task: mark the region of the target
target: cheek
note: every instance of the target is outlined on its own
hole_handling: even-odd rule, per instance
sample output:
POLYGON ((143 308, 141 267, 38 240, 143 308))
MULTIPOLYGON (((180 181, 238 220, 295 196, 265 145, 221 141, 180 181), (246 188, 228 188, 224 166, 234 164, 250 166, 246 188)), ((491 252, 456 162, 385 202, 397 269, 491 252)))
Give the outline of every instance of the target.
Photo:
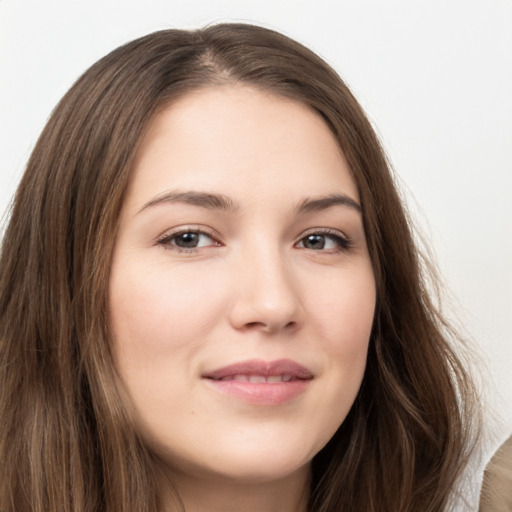
POLYGON ((355 356, 366 351, 372 327, 375 309, 376 293, 373 275, 370 268, 364 269, 349 269, 341 275, 329 280, 324 293, 317 293, 314 302, 311 306, 312 316, 315 320, 315 325, 328 345, 329 351, 343 353, 348 357, 355 356))
POLYGON ((135 265, 130 267, 126 266, 112 276, 110 290, 110 309, 112 325, 115 339, 122 345, 131 344, 158 349, 172 348, 173 352, 181 345, 190 346, 190 340, 198 340, 201 333, 206 333, 217 316, 218 299, 212 287, 204 286, 195 275, 195 279, 185 273, 170 272, 171 269, 155 269, 139 268, 135 265))
POLYGON ((326 397, 325 407, 332 412, 335 422, 341 423, 352 404, 358 391, 365 371, 368 346, 374 318, 376 295, 372 271, 361 272, 349 272, 339 280, 334 279, 330 281, 328 292, 320 296, 315 303, 312 315, 315 330, 320 333, 319 337, 322 343, 329 382, 328 388, 332 391, 326 397))
POLYGON ((358 393, 365 372, 368 346, 373 322, 376 296, 373 274, 370 270, 363 266, 362 271, 357 268, 352 268, 337 272, 324 281, 323 289, 311 294, 308 306, 311 322, 310 339, 315 339, 317 348, 316 352, 322 359, 322 373, 318 381, 318 392, 315 396, 311 424, 319 436, 312 452, 318 452, 329 440, 342 424, 350 410, 358 393))
POLYGON ((184 273, 179 274, 162 265, 151 268, 131 263, 126 265, 118 264, 113 269, 110 286, 110 311, 115 357, 121 377, 134 404, 140 427, 146 432, 148 418, 166 423, 169 402, 177 409, 186 410, 190 407, 179 385, 189 380, 196 370, 194 363, 196 355, 201 349, 211 330, 212 323, 218 317, 215 296, 208 288, 184 273))
POLYGON ((212 287, 206 286, 197 278, 193 279, 185 272, 172 272, 172 268, 156 265, 148 271, 148 265, 138 266, 130 261, 130 265, 117 265, 111 278, 110 295, 110 310, 114 347, 118 368, 124 381, 136 403, 145 407, 155 404, 158 409, 162 404, 158 402, 179 401, 180 397, 175 395, 176 384, 173 378, 183 381, 197 371, 194 361, 210 334, 214 323, 219 317, 219 303, 212 287))

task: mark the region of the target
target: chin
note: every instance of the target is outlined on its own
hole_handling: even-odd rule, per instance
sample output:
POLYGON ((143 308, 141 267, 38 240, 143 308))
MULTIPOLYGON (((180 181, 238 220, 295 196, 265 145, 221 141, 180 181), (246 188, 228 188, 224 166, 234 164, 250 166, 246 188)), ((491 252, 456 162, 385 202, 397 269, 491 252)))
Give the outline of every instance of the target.
POLYGON ((298 460, 294 458, 278 457, 260 457, 254 458, 249 455, 245 455, 237 459, 232 458, 220 467, 211 467, 211 473, 219 478, 225 480, 236 481, 242 484, 253 484, 269 483, 273 481, 280 481, 301 472, 309 473, 310 460, 298 460))
POLYGON ((205 449, 200 455, 183 452, 177 453, 170 453, 164 448, 152 447, 171 475, 185 475, 220 482, 237 482, 241 484, 251 485, 281 480, 301 472, 308 473, 311 460, 315 453, 309 453, 302 447, 295 445, 283 446, 282 440, 279 447, 274 443, 246 443, 234 442, 224 448, 221 442, 212 441, 210 445, 215 449, 205 449))

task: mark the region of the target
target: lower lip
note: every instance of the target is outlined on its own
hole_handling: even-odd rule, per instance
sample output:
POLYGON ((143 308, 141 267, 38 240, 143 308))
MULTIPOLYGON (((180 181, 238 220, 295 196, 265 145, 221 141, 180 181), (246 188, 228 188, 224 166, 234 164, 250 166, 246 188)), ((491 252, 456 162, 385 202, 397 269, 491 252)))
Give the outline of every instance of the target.
POLYGON ((265 383, 254 383, 242 381, 205 379, 208 384, 224 394, 247 403, 255 405, 264 405, 271 406, 283 404, 289 402, 303 393, 304 393, 311 380, 295 380, 287 382, 265 383))

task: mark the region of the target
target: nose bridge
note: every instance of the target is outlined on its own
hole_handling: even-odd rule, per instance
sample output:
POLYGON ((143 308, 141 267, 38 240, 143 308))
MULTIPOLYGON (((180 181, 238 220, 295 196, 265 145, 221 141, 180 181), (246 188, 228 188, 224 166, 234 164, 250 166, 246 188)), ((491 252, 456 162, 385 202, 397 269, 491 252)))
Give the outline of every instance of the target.
POLYGON ((237 328, 247 327, 261 329, 267 332, 273 332, 286 328, 297 327, 302 321, 302 307, 297 282, 294 278, 292 267, 285 250, 277 244, 261 243, 245 247, 237 266, 238 270, 238 276, 232 312, 232 321, 237 328))

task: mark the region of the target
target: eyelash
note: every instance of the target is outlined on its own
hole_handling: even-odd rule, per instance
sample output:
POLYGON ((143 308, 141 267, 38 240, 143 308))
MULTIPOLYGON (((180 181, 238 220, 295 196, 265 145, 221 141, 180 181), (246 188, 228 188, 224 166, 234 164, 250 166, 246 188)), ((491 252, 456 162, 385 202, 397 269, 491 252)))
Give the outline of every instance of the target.
POLYGON ((199 248, 196 247, 190 248, 181 247, 171 242, 178 237, 186 234, 203 235, 209 237, 213 242, 212 246, 219 246, 222 244, 217 241, 215 235, 209 232, 204 229, 196 228, 185 228, 178 231, 165 234, 156 241, 156 245, 160 245, 169 250, 173 250, 179 252, 189 253, 196 252, 199 248))
MULTIPOLYGON (((216 239, 214 234, 203 229, 197 228, 186 228, 175 232, 167 233, 157 239, 156 244, 160 245, 169 250, 173 250, 182 253, 192 253, 198 251, 202 247, 194 247, 188 248, 180 247, 173 242, 177 237, 188 234, 203 235, 211 239, 213 243, 204 247, 217 246, 223 245, 216 239)), ((322 252, 331 254, 344 252, 350 250, 353 245, 352 240, 336 231, 329 229, 319 229, 311 230, 302 236, 294 245, 296 246, 300 243, 304 243, 307 238, 311 236, 320 236, 334 241, 337 246, 336 250, 330 249, 325 250, 321 249, 317 250, 311 249, 311 251, 320 253, 322 252)), ((308 247, 298 247, 302 249, 308 250, 308 247)))
POLYGON ((338 253, 343 252, 350 250, 353 246, 353 242, 351 239, 337 231, 330 229, 322 229, 320 228, 311 230, 305 234, 301 237, 298 243, 302 242, 309 237, 314 235, 332 239, 337 244, 338 248, 334 250, 320 250, 314 252, 338 253))

